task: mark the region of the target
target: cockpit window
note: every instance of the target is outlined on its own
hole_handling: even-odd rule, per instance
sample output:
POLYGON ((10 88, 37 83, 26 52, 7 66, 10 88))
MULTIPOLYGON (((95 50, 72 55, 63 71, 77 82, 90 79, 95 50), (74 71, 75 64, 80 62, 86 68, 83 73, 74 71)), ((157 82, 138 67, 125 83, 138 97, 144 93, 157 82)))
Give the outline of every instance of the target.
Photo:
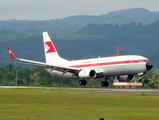
POLYGON ((149 61, 146 59, 141 59, 139 60, 140 62, 145 61, 149 61))
POLYGON ((144 59, 143 61, 149 61, 145 59, 144 59))

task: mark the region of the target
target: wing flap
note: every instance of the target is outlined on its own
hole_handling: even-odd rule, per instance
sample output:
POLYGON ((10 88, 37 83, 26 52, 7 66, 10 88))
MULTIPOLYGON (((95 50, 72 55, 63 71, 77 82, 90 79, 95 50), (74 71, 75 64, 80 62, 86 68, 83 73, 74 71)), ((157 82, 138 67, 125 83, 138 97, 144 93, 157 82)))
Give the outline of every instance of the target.
POLYGON ((77 73, 82 69, 71 67, 63 66, 51 65, 44 63, 40 62, 42 63, 33 63, 19 62, 15 62, 15 63, 28 65, 42 67, 49 69, 59 71, 64 73, 62 74, 64 74, 68 72, 73 73, 73 74, 77 73))

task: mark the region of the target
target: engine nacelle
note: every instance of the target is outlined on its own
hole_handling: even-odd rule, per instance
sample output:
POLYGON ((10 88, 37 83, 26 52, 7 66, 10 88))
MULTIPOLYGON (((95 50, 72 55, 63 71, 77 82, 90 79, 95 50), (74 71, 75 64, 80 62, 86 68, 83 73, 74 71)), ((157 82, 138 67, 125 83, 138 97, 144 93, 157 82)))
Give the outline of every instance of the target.
POLYGON ((117 79, 121 82, 129 82, 133 80, 134 79, 134 75, 120 75, 122 76, 117 76, 117 79))
POLYGON ((80 78, 84 79, 95 78, 96 76, 96 71, 95 70, 87 69, 83 69, 85 70, 81 70, 78 75, 80 78))

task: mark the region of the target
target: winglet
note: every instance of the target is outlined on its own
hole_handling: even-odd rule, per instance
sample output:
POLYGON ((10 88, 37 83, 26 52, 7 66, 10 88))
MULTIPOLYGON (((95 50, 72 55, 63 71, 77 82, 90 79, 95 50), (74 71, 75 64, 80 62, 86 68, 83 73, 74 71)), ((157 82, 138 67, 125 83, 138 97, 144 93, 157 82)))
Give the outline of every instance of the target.
POLYGON ((9 45, 8 48, 9 54, 11 58, 16 59, 16 58, 11 49, 9 45))

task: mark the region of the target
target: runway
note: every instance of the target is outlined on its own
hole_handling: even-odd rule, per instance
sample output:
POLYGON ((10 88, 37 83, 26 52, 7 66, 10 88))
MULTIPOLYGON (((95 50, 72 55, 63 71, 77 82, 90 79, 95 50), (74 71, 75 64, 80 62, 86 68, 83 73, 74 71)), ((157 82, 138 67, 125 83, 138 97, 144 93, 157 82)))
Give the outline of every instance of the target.
POLYGON ((0 88, 11 88, 9 89, 14 88, 30 88, 45 89, 72 89, 72 91, 71 92, 67 91, 69 92, 65 91, 67 92, 58 92, 61 93, 90 93, 95 94, 99 93, 104 94, 137 94, 152 95, 159 95, 159 89, 150 89, 144 88, 146 89, 142 88, 140 89, 136 88, 138 89, 134 88, 124 89, 108 88, 83 88, 67 87, 44 87, 28 86, 0 86, 0 88), (73 92, 73 89, 77 90, 76 89, 82 90, 78 92, 77 91, 73 92), (84 90, 88 90, 89 91, 84 91, 84 90))
POLYGON ((108 93, 117 94, 139 94, 152 95, 159 95, 159 89, 109 89, 111 90, 106 92, 108 93))

